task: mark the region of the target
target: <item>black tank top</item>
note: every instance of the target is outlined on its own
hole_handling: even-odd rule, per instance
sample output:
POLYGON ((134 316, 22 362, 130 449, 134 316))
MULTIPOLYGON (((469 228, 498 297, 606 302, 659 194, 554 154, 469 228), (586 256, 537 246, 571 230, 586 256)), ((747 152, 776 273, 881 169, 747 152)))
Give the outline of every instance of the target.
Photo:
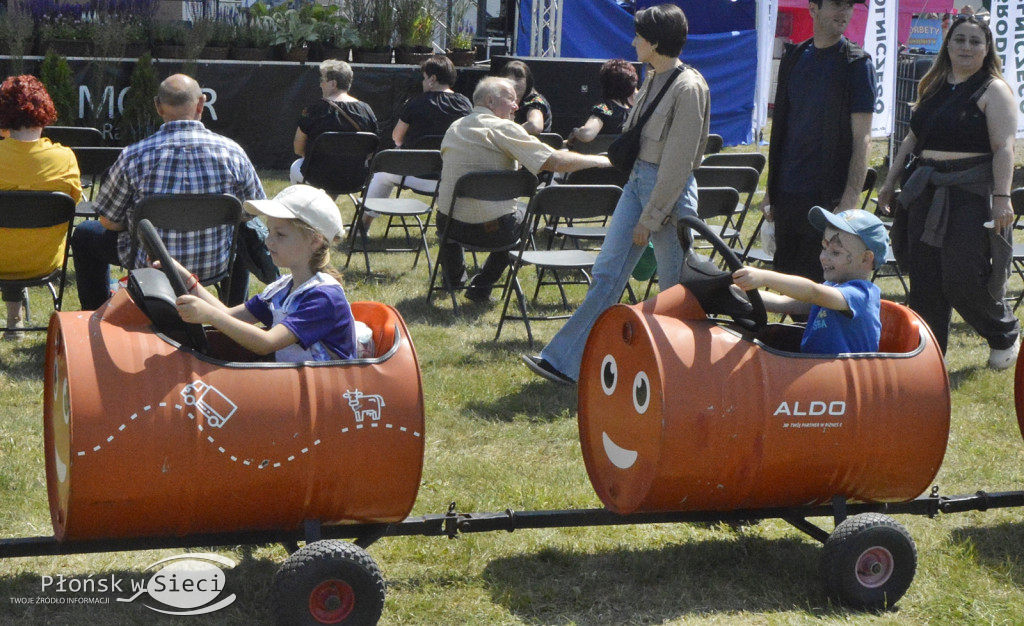
POLYGON ((925 145, 918 145, 916 149, 958 152, 991 153, 991 146, 985 114, 977 107, 977 100, 983 94, 991 75, 984 71, 980 71, 964 82, 956 85, 945 83, 912 113, 910 128, 919 139, 924 138, 925 145))

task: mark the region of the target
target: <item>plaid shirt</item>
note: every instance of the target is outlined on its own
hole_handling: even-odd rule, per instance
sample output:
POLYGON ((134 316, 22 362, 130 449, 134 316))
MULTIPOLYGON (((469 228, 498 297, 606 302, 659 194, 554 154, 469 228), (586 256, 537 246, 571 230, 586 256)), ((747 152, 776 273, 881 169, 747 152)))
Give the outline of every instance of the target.
MULTIPOLYGON (((164 123, 152 136, 125 148, 108 173, 107 179, 98 192, 96 202, 99 214, 114 222, 130 227, 135 207, 146 196, 155 194, 224 193, 233 195, 242 201, 266 198, 264 190, 253 166, 243 149, 234 141, 207 130, 200 121, 183 120, 164 123)), ((172 256, 203 280, 227 270, 230 241, 230 227, 223 226, 194 232, 158 230, 172 256)), ((129 259, 132 245, 130 231, 124 230, 118 236, 118 256, 125 268, 145 267, 145 252, 140 248, 135 260, 129 259)))

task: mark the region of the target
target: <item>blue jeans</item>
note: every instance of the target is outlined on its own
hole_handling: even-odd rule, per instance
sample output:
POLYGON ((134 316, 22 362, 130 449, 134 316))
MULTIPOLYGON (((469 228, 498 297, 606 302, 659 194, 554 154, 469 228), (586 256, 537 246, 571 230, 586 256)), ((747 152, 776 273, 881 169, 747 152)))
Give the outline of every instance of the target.
MULTIPOLYGON (((578 378, 585 343, 591 328, 599 315, 607 308, 618 302, 631 274, 645 247, 636 245, 632 241, 633 233, 656 182, 658 165, 638 160, 617 204, 592 272, 592 282, 582 304, 542 351, 540 355, 560 372, 574 380, 578 378)), ((669 223, 651 235, 658 267, 659 282, 666 279, 671 285, 677 281, 683 258, 674 223, 669 223)), ((675 205, 673 216, 677 219, 685 215, 697 215, 697 186, 692 174, 686 187, 675 205)))
POLYGON ((108 230, 97 220, 85 220, 74 228, 71 239, 77 287, 82 310, 96 310, 110 297, 110 265, 121 265, 117 250, 118 232, 108 230))
MULTIPOLYGON (((77 287, 82 310, 96 310, 110 297, 110 265, 120 266, 121 262, 117 253, 118 232, 108 230, 97 220, 85 220, 74 228, 71 239, 77 287)), ((249 272, 245 265, 243 255, 237 254, 232 265, 230 287, 226 302, 230 307, 245 301, 248 292, 249 272)))

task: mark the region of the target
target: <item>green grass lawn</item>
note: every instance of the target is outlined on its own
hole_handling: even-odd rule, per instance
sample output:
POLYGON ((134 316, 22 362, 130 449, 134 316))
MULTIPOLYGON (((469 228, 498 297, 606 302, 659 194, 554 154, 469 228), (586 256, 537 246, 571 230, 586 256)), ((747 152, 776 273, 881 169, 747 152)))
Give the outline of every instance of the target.
MULTIPOLYGON (((928 518, 898 515, 918 544, 919 566, 913 585, 895 610, 875 616, 832 607, 823 596, 817 571, 820 545, 779 520, 739 527, 722 524, 688 524, 540 530, 470 534, 456 540, 418 537, 382 539, 368 550, 385 574, 388 595, 382 622, 389 624, 902 624, 1024 624, 1024 527, 1019 510, 1008 509, 928 518)), ((407 322, 419 356, 425 396, 426 450, 423 479, 412 515, 441 514, 454 499, 462 512, 588 508, 601 506, 587 478, 579 450, 574 389, 555 386, 529 373, 518 356, 531 351, 521 322, 506 327, 499 342, 492 341, 500 306, 466 304, 457 319, 445 297, 426 305, 426 265, 411 269, 411 255, 373 255, 374 274, 367 277, 358 258, 344 273, 349 300, 375 300, 395 305, 407 322)), ((239 563, 227 573, 226 589, 238 597, 232 605, 207 617, 162 616, 137 602, 100 605, 22 605, 11 598, 40 597, 43 577, 146 579, 145 567, 179 549, 0 560, 0 624, 268 624, 270 583, 286 553, 275 544, 213 550, 239 563)), ((1012 373, 986 370, 986 344, 956 319, 948 360, 953 402, 952 427, 945 462, 935 481, 945 495, 1024 488, 1024 443, 1015 421, 1012 373)), ((7 537, 50 535, 42 441, 44 336, 39 332, 23 342, 0 342, 0 535, 7 537)), ((42 322, 50 310, 43 290, 32 290, 34 315, 42 322)), ((262 173, 269 196, 286 185, 284 172, 262 173)), ((559 321, 536 324, 538 342, 546 341, 559 327, 559 321)), ((903 300, 895 279, 882 280, 884 297, 903 300)), ((67 311, 78 307, 73 278, 65 302, 67 311)), ((572 288, 572 297, 579 302, 583 288, 572 288)), ((906 441, 906 454, 913 454, 914 441, 906 441)), ((346 219, 352 207, 341 202, 346 219)))

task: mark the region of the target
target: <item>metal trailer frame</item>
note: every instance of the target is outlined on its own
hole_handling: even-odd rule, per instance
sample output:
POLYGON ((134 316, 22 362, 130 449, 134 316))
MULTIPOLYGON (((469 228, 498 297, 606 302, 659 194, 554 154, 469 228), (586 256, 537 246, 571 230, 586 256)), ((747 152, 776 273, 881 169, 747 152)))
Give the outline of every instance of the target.
POLYGON ((443 536, 453 540, 461 534, 532 529, 679 523, 733 522, 769 519, 780 519, 820 542, 826 541, 831 533, 810 522, 808 518, 831 517, 837 525, 854 515, 865 513, 936 516, 940 513, 954 513, 1024 506, 1024 491, 994 492, 979 491, 974 494, 939 496, 938 487, 933 487, 929 495, 905 502, 889 503, 849 503, 841 496, 834 497, 832 504, 809 507, 788 507, 724 511, 650 512, 619 515, 605 509, 585 509, 518 511, 507 509, 501 512, 479 513, 460 513, 453 500, 445 513, 413 517, 394 523, 378 523, 323 525, 317 520, 307 520, 303 529, 244 531, 174 536, 60 542, 54 537, 0 538, 0 558, 12 558, 158 549, 281 543, 288 547, 300 541, 311 543, 325 539, 353 539, 353 543, 365 548, 385 537, 412 536, 443 536))

